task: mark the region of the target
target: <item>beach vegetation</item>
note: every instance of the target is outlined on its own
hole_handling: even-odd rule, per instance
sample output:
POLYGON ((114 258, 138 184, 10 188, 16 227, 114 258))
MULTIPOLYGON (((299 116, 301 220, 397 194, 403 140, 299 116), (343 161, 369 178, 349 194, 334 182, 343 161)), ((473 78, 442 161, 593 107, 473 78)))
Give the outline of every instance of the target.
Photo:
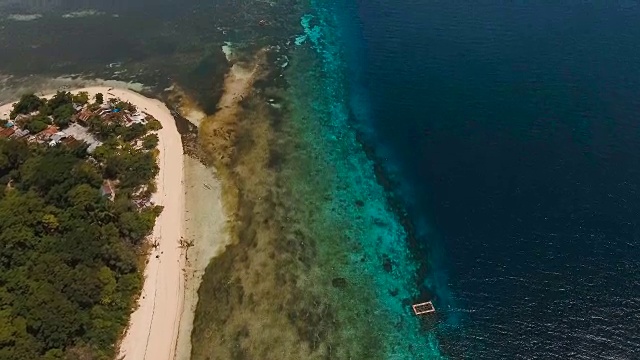
POLYGON ((87 120, 87 124, 90 132, 93 134, 99 139, 103 141, 107 141, 111 137, 115 136, 115 131, 118 124, 115 122, 107 122, 102 120, 100 116, 95 115, 87 120))
POLYGON ((24 126, 25 129, 29 130, 30 133, 34 134, 44 130, 48 127, 48 119, 45 118, 47 117, 33 117, 26 122, 24 126))
POLYGON ((104 103, 104 95, 101 93, 97 93, 95 96, 95 104, 99 104, 100 105, 104 103))
POLYGON ((42 110, 40 112, 46 115, 54 115, 58 109, 63 107, 68 106, 73 110, 73 97, 70 92, 58 91, 53 97, 46 102, 46 112, 42 110))
POLYGON ((89 101, 89 95, 87 92, 83 91, 72 96, 72 101, 77 104, 84 105, 88 103, 89 101))
POLYGON ((106 121, 98 115, 94 115, 86 121, 89 131, 102 141, 106 142, 110 140, 120 139, 121 141, 130 142, 140 139, 146 135, 150 130, 147 126, 140 123, 134 123, 128 126, 124 122, 121 116, 115 114, 110 119, 106 121))
MULTIPOLYGON (((43 359, 113 359, 115 355, 114 345, 123 331, 143 282, 140 258, 145 238, 152 230, 161 207, 138 208, 132 200, 138 189, 151 186, 158 170, 153 152, 134 148, 115 138, 98 148, 90 159, 86 153, 64 146, 51 148, 44 144, 30 143, 14 139, 0 139, 0 263, 0 359, 26 360, 43 359), (112 202, 103 192, 104 179, 109 178, 118 189, 112 202)), ((36 116, 27 125, 33 127, 47 126, 41 117, 36 116)), ((66 107, 66 100, 54 104, 56 109, 66 107)))
POLYGON ((148 131, 158 131, 162 129, 162 125, 161 124, 158 120, 150 116, 148 116, 146 127, 148 131))
POLYGON ((26 94, 21 97, 19 101, 13 105, 13 109, 10 113, 10 118, 13 119, 20 114, 29 114, 33 112, 38 111, 46 102, 34 94, 26 94))
POLYGON ((159 139, 157 134, 151 134, 147 135, 143 138, 142 143, 143 148, 150 150, 156 148, 159 142, 159 139))
POLYGON ((86 109, 91 112, 95 112, 99 110, 100 108, 100 104, 95 103, 91 103, 86 106, 86 109))
POLYGON ((146 134, 147 132, 145 125, 137 123, 131 125, 127 127, 121 127, 118 129, 123 141, 130 142, 140 138, 146 134))
POLYGON ((113 104, 115 104, 114 107, 121 110, 125 110, 130 112, 135 113, 137 110, 136 106, 128 102, 120 100, 118 100, 118 101, 113 104))
POLYGON ((75 113, 73 106, 69 103, 58 106, 55 109, 52 115, 54 124, 61 128, 66 128, 70 124, 71 118, 75 113))

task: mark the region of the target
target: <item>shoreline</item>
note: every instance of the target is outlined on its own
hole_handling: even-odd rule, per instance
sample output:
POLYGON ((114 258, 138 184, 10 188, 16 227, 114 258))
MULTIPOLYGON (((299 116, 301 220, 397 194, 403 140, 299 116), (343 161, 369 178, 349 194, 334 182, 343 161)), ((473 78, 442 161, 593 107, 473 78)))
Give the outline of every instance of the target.
POLYGON ((175 358, 175 346, 184 303, 184 291, 185 287, 183 274, 185 263, 184 249, 179 245, 184 233, 184 222, 185 204, 184 197, 183 152, 181 139, 170 111, 162 102, 125 89, 102 87, 89 87, 80 89, 75 89, 71 92, 87 91, 91 97, 101 91, 106 98, 115 97, 130 102, 160 121, 162 129, 158 131, 159 143, 157 147, 159 153, 158 158, 159 172, 156 179, 157 190, 152 197, 153 201, 164 208, 157 219, 151 236, 159 245, 148 254, 144 274, 144 285, 137 303, 137 307, 131 314, 128 326, 118 346, 118 360, 171 359, 175 358))
POLYGON ((175 360, 190 360, 192 348, 191 338, 196 308, 199 299, 198 292, 206 269, 212 258, 223 252, 229 242, 229 233, 227 229, 227 221, 222 200, 222 185, 217 177, 216 170, 187 155, 184 155, 185 193, 186 205, 184 236, 187 241, 192 241, 186 252, 184 305, 180 321, 176 346, 175 360))
POLYGON ((118 360, 171 359, 175 358, 175 346, 184 303, 184 291, 185 287, 183 274, 185 263, 184 251, 179 242, 183 236, 185 205, 184 197, 183 152, 181 139, 176 127, 175 121, 168 108, 158 100, 148 98, 132 91, 113 88, 96 87, 73 90, 86 91, 91 95, 102 91, 106 97, 113 96, 128 101, 147 112, 161 122, 163 128, 158 131, 159 143, 157 148, 159 152, 158 161, 160 170, 157 179, 157 191, 152 197, 155 203, 164 207, 153 229, 152 237, 159 245, 149 253, 144 273, 145 280, 138 302, 138 306, 131 315, 128 327, 119 345, 118 360))
MULTIPOLYGON (((236 192, 226 188, 226 195, 223 197, 224 188, 215 166, 207 166, 195 158, 184 155, 185 193, 188 206, 185 215, 185 240, 199 239, 187 248, 185 280, 185 303, 176 346, 175 360, 190 360, 193 349, 192 335, 197 307, 200 298, 199 293, 205 272, 213 258, 223 253, 228 245, 232 243, 228 218, 224 207, 234 207, 229 195, 236 192)), ((188 120, 199 129, 201 136, 214 122, 226 130, 234 129, 240 102, 249 93, 257 72, 257 64, 248 68, 238 64, 233 64, 225 76, 223 95, 218 103, 218 111, 209 116, 201 116, 196 114, 204 114, 194 105, 180 110, 196 116, 189 116, 188 120)), ((219 155, 227 152, 218 150, 219 155)), ((224 145, 222 149, 229 150, 224 145)), ((229 209, 232 214, 234 209, 229 209)))

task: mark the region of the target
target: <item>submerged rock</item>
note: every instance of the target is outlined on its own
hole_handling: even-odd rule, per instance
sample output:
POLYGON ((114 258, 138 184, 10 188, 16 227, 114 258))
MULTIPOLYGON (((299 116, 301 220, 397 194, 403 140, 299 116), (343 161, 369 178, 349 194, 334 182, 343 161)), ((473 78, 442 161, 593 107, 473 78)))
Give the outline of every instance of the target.
POLYGON ((332 279, 332 286, 336 288, 340 288, 341 289, 347 287, 348 283, 346 279, 342 277, 339 277, 332 279))

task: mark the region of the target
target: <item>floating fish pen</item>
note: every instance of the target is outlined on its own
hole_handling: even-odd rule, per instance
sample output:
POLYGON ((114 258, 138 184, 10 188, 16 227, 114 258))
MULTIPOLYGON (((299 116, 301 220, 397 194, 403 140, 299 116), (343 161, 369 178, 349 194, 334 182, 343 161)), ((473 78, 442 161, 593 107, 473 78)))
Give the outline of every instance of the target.
POLYGON ((421 315, 425 314, 434 313, 435 309, 431 301, 426 302, 412 305, 415 315, 421 315))

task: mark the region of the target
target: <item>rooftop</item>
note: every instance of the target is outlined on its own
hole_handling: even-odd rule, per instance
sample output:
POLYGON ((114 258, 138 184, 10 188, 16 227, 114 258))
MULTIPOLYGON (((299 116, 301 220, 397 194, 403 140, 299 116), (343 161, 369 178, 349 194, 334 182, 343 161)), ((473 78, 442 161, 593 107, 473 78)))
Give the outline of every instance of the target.
POLYGON ((59 132, 59 128, 58 127, 53 125, 49 125, 46 129, 42 131, 35 135, 47 136, 51 136, 59 132))
POLYGON ((11 128, 5 128, 1 130, 0 131, 0 138, 5 138, 10 136, 14 134, 15 130, 12 126, 11 128))

